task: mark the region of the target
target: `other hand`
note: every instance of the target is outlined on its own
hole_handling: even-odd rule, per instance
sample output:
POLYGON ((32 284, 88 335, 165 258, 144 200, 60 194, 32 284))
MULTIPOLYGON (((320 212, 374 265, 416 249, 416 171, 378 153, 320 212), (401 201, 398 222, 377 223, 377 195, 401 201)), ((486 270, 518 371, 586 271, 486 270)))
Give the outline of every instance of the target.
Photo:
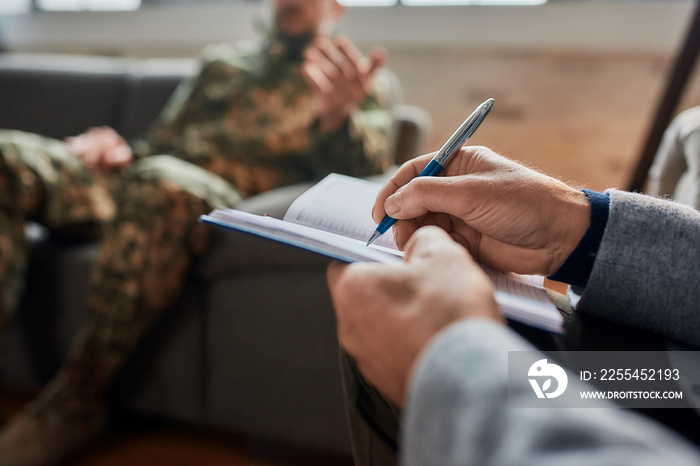
POLYGON ((307 50, 302 70, 305 79, 312 90, 314 113, 320 122, 322 130, 328 132, 337 130, 345 123, 352 112, 366 97, 371 88, 371 82, 376 72, 386 61, 386 51, 381 48, 374 48, 366 58, 348 38, 340 36, 331 40, 327 37, 317 37, 307 50))
POLYGON ((70 151, 79 158, 85 167, 90 170, 94 170, 106 173, 121 169, 131 164, 133 160, 133 153, 130 147, 120 135, 116 131, 109 127, 104 126, 91 128, 86 132, 74 137, 67 138, 66 142, 70 151))
POLYGON ((467 248, 475 259, 497 269, 519 273, 551 275, 558 270, 579 242, 590 224, 590 205, 584 193, 557 180, 518 164, 483 147, 463 147, 453 158, 440 177, 416 177, 432 158, 432 154, 418 157, 404 164, 380 191, 372 212, 374 220, 378 222, 387 214, 399 220, 394 227, 394 235, 398 246, 403 247, 415 230, 424 225, 437 225, 445 230, 457 241, 467 248))
POLYGON ((438 228, 426 227, 416 232, 407 244, 403 263, 393 265, 370 263, 356 263, 349 265, 333 263, 328 267, 327 278, 337 316, 339 344, 356 360, 359 369, 368 380, 397 405, 402 405, 412 369, 421 351, 437 333, 457 320, 470 317, 480 317, 502 322, 502 317, 494 299, 490 280, 464 249, 438 228))

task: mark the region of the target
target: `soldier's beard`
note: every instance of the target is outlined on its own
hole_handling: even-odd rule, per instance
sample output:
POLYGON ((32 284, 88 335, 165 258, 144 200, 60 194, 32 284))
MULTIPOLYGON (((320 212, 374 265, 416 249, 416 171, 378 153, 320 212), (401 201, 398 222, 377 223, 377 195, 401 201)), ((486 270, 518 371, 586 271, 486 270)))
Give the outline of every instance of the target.
POLYGON ((276 34, 276 38, 284 47, 285 52, 292 57, 301 57, 305 49, 315 36, 314 32, 301 35, 293 35, 286 34, 278 29, 276 34))

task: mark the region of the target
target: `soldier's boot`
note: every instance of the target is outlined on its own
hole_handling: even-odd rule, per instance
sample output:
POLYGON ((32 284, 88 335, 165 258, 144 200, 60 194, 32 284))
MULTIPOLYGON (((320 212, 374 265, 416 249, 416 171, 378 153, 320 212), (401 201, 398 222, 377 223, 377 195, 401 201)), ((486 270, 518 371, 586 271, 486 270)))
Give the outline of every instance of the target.
MULTIPOLYGON (((4 396, 5 396, 4 387, 4 370, 2 349, 4 348, 5 334, 6 330, 6 326, 5 324, 7 320, 7 313, 4 312, 4 306, 0 303, 0 397, 2 397, 2 401, 5 401, 4 396)), ((4 409, 4 402, 0 406, 0 429, 6 424, 6 417, 4 409)))
POLYGON ((87 336, 89 323, 94 319, 88 319, 88 323, 83 328, 65 365, 42 390, 38 396, 10 419, 6 425, 0 432, 0 466, 58 465, 88 447, 103 433, 108 421, 108 408, 104 399, 104 392, 120 362, 126 359, 126 355, 120 358, 103 358, 99 351, 91 350, 87 336))
POLYGON ((124 365, 142 336, 159 313, 152 314, 151 318, 130 326, 131 332, 113 330, 122 328, 121 316, 113 315, 108 317, 94 310, 81 330, 66 364, 33 401, 12 418, 0 432, 0 466, 19 466, 59 464, 88 448, 104 431, 107 424, 109 411, 104 396, 106 391, 118 370, 124 365), (126 334, 130 335, 126 341, 120 338, 126 334))
POLYGON ((42 393, 41 397, 0 431, 0 466, 40 464, 51 464, 83 446, 98 434, 104 425, 106 417, 102 397, 117 372, 131 355, 145 334, 176 301, 192 257, 201 255, 209 243, 210 230, 198 220, 200 214, 208 212, 212 205, 231 205, 241 197, 230 186, 199 168, 170 157, 150 157, 135 164, 124 176, 129 189, 124 189, 117 201, 117 217, 105 226, 87 302, 89 313, 66 366, 42 393))
POLYGON ((77 395, 75 390, 66 390, 66 386, 71 384, 65 373, 61 373, 45 387, 37 398, 26 406, 20 413, 11 418, 0 434, 0 466, 51 465, 64 461, 76 452, 88 445, 100 435, 106 424, 108 411, 101 399, 83 394, 77 395))
POLYGON ((87 300, 89 315, 72 350, 69 361, 36 401, 9 422, 0 433, 0 466, 52 464, 79 450, 98 435, 105 424, 106 410, 102 398, 117 372, 131 355, 144 335, 177 298, 193 252, 200 253, 208 243, 209 230, 196 219, 209 208, 204 201, 185 191, 134 179, 130 186, 131 199, 118 207, 118 219, 106 226, 87 300))

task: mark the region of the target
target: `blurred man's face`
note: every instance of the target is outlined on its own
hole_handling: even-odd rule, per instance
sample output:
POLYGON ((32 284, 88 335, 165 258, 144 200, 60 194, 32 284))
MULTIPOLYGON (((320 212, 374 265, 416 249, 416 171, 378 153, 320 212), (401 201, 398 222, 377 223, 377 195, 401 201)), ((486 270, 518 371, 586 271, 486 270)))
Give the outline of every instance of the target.
POLYGON ((331 21, 337 19, 333 16, 337 13, 338 6, 335 0, 275 0, 275 12, 276 24, 278 32, 284 36, 295 38, 312 37, 319 33, 325 21, 331 21))

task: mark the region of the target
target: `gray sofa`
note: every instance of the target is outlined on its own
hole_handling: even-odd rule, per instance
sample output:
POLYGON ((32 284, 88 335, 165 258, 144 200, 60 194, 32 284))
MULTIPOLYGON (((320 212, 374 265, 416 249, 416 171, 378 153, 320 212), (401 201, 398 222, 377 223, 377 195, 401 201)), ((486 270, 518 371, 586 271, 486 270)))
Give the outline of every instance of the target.
MULTIPOLYGON (((300 447, 336 453, 349 453, 338 363, 334 316, 325 284, 326 259, 249 236, 217 230, 212 248, 194 268, 178 304, 153 331, 120 376, 111 393, 115 406, 185 422, 192 425, 220 428, 300 447)), ((136 136, 154 119, 180 79, 196 71, 196 61, 44 55, 0 55, 0 128, 15 128, 59 138, 79 133, 91 126, 110 125, 127 138, 136 136)), ((96 248, 95 244, 74 242, 56 237, 40 225, 27 224, 31 255, 27 289, 20 310, 3 343, 3 379, 9 386, 37 390, 57 370, 84 315, 83 299, 96 248)), ((395 147, 396 163, 417 155, 430 120, 425 112, 414 107, 396 104, 395 147)), ((308 186, 295 185, 256 196, 241 203, 240 209, 281 217, 291 201, 308 186)))

